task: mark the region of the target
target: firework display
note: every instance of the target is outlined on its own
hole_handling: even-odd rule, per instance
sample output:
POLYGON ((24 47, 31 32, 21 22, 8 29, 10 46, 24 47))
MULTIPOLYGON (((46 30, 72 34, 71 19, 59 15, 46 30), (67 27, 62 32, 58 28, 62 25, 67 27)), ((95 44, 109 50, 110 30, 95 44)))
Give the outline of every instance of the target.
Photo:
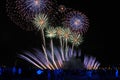
POLYGON ((74 64, 70 62, 74 62, 76 66, 82 64, 85 69, 98 69, 98 68, 100 65, 100 63, 96 61, 96 59, 92 57, 88 57, 86 56, 84 57, 84 61, 81 63, 80 64, 78 59, 78 63, 76 57, 80 57, 81 55, 81 49, 79 49, 79 47, 83 41, 83 36, 85 32, 87 32, 89 25, 88 19, 86 15, 79 11, 76 11, 70 8, 68 8, 63 5, 61 5, 57 6, 57 4, 53 7, 52 8, 52 3, 56 4, 55 3, 49 0, 11 0, 13 1, 7 0, 6 6, 6 10, 8 14, 8 15, 14 23, 15 23, 19 26, 22 26, 23 29, 28 30, 34 30, 37 32, 41 32, 42 36, 43 43, 41 44, 42 48, 42 50, 34 49, 35 52, 25 51, 24 54, 19 54, 19 57, 31 63, 42 70, 47 69, 53 70, 62 68, 63 69, 67 67, 68 70, 71 67, 68 67, 74 64), (46 39, 50 40, 50 42, 49 46, 46 46, 46 39), (54 40, 58 40, 56 41, 54 43, 54 40), (56 45, 55 43, 57 42, 58 44, 56 45), (76 46, 77 48, 77 49, 75 48, 76 46))

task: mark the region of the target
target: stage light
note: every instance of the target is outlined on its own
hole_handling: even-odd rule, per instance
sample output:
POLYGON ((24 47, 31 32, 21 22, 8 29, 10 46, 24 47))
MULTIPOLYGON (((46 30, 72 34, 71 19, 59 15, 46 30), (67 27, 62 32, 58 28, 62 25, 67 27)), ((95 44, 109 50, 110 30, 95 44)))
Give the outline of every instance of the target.
POLYGON ((116 69, 115 76, 118 77, 118 75, 119 77, 118 72, 119 74, 118 69, 116 69))
POLYGON ((87 74, 88 77, 92 77, 92 70, 88 70, 86 74, 87 74))
POLYGON ((22 73, 22 69, 20 68, 18 68, 18 74, 20 75, 22 73))
POLYGON ((39 75, 43 73, 43 71, 42 70, 38 70, 36 71, 37 75, 39 75))
POLYGON ((15 67, 12 68, 12 73, 15 74, 17 72, 15 67))
POLYGON ((2 74, 2 68, 0 66, 0 77, 2 74))

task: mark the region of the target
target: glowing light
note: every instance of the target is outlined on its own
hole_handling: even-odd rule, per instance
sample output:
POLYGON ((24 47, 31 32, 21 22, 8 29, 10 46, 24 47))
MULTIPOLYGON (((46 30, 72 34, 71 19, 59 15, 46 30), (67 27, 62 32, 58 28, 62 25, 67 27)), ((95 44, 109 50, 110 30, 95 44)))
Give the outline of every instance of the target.
POLYGON ((119 73, 118 69, 116 69, 115 76, 118 77, 119 76, 118 72, 119 73))
POLYGON ((83 13, 76 11, 72 11, 67 14, 66 15, 66 19, 65 19, 63 24, 65 24, 63 25, 69 27, 74 31, 82 34, 85 33, 87 31, 88 25, 89 25, 87 15, 86 17, 83 13))
POLYGON ((13 67, 12 70, 13 74, 15 74, 17 72, 15 67, 13 67))
POLYGON ((22 73, 22 69, 20 68, 18 68, 18 74, 21 74, 22 73))
POLYGON ((92 70, 88 70, 90 71, 87 71, 87 75, 88 77, 92 77, 92 70))
POLYGON ((34 1, 36 6, 37 5, 39 4, 39 0, 36 0, 34 1))
POLYGON ((0 77, 2 74, 2 68, 0 66, 0 77))
POLYGON ((39 75, 43 73, 43 71, 42 70, 38 70, 35 72, 39 75))
POLYGON ((65 12, 66 8, 64 5, 60 5, 58 9, 58 11, 62 13, 65 12))

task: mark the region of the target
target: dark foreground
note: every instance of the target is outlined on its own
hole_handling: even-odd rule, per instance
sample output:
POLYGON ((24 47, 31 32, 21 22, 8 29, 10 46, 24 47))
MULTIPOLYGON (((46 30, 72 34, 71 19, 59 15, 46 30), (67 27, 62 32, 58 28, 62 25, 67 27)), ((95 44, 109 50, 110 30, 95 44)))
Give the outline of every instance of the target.
POLYGON ((63 70, 61 69, 52 71, 50 70, 46 70, 42 71, 38 69, 29 69, 31 68, 25 69, 18 68, 12 67, 14 68, 0 68, 0 80, 120 80, 120 73, 119 75, 120 70, 108 70, 104 69, 94 70, 63 70))

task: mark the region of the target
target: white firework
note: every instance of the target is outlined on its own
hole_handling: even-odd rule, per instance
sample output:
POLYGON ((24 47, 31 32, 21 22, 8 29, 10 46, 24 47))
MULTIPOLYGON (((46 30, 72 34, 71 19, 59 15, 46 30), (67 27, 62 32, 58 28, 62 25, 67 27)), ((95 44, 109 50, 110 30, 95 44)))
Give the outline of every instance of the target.
POLYGON ((84 59, 84 67, 89 70, 93 69, 94 70, 99 69, 97 68, 101 65, 100 64, 97 60, 96 62, 96 58, 92 57, 85 56, 84 59))
MULTIPOLYGON (((59 48, 55 48, 54 46, 54 62, 53 59, 52 54, 50 50, 46 50, 45 52, 44 48, 43 46, 43 52, 39 51, 41 50, 35 49, 33 50, 35 51, 33 55, 33 53, 28 51, 24 52, 24 54, 19 54, 19 57, 31 63, 42 70, 47 69, 53 70, 63 68, 64 64, 68 62, 68 61, 66 58, 63 62, 62 57, 62 56, 60 52, 59 48), (48 61, 47 59, 44 53, 46 53, 48 56, 48 61)), ((68 53, 69 57, 68 55, 69 61, 72 57, 76 57, 77 55, 77 54, 74 50, 74 54, 71 55, 71 49, 70 47, 68 53)), ((81 54, 80 52, 79 54, 81 54)))

